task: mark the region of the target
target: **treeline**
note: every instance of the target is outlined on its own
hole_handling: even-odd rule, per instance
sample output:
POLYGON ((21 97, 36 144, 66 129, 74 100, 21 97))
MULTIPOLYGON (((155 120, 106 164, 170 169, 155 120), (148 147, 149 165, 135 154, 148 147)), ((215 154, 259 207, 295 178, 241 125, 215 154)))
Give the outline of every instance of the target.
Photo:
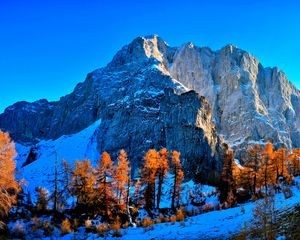
POLYGON ((286 191, 285 194, 289 196, 288 188, 284 189, 281 189, 281 182, 287 185, 291 184, 294 176, 298 176, 300 173, 300 149, 292 149, 289 153, 286 148, 281 148, 276 151, 275 152, 273 144, 269 142, 264 146, 259 144, 255 144, 247 150, 246 156, 243 160, 243 166, 239 166, 234 160, 234 155, 232 151, 229 151, 224 157, 224 165, 221 178, 220 191, 220 201, 225 202, 231 206, 234 206, 239 198, 245 200, 251 198, 255 199, 263 197, 273 191, 277 192, 280 191, 286 191))
POLYGON ((73 215, 78 216, 84 214, 88 217, 94 218, 98 215, 102 215, 102 220, 111 223, 117 221, 128 222, 132 225, 132 215, 140 208, 146 209, 151 216, 152 211, 160 209, 160 202, 164 193, 162 188, 169 172, 173 174, 173 180, 171 188, 171 208, 175 211, 179 206, 181 195, 181 186, 184 176, 180 159, 180 153, 176 151, 169 152, 164 148, 159 151, 152 149, 146 152, 139 172, 140 178, 136 181, 131 180, 131 173, 130 162, 124 149, 120 151, 114 164, 109 153, 103 152, 101 157, 94 168, 88 159, 81 161, 76 160, 73 168, 63 159, 61 171, 58 171, 57 162, 56 163, 54 178, 50 181, 53 183, 53 190, 51 195, 48 194, 48 190, 42 187, 37 187, 37 197, 36 208, 41 213, 46 213, 49 209, 49 201, 52 202, 54 214, 70 209, 66 209, 67 200, 75 197, 76 201, 75 205, 71 210, 73 215), (134 185, 134 192, 130 190, 134 185))

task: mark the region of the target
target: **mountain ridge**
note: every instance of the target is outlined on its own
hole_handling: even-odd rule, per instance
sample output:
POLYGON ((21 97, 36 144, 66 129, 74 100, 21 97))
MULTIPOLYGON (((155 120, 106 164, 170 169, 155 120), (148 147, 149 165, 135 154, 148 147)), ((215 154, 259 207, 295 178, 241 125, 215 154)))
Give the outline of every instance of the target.
POLYGON ((106 67, 97 69, 88 74, 85 81, 76 85, 74 91, 55 102, 40 100, 33 103, 20 102, 8 107, 0 117, 0 128, 10 133, 13 139, 19 142, 34 145, 42 139, 56 139, 63 135, 73 134, 84 129, 96 121, 102 119, 97 138, 97 147, 100 152, 106 150, 115 154, 119 149, 124 148, 131 153, 130 157, 134 158, 133 165, 138 166, 143 153, 150 148, 170 147, 182 151, 186 164, 186 172, 193 168, 200 169, 190 175, 197 178, 202 174, 208 179, 208 169, 212 170, 211 175, 220 174, 222 167, 222 156, 229 149, 224 144, 222 137, 231 144, 238 158, 243 159, 246 148, 257 141, 272 141, 276 147, 284 146, 288 148, 299 147, 300 133, 300 93, 288 80, 284 73, 277 68, 264 68, 254 56, 232 45, 228 45, 215 52, 207 47, 198 47, 188 42, 179 47, 171 47, 157 35, 152 37, 138 37, 118 51, 106 67), (168 123, 170 111, 175 117, 168 123), (208 116, 209 120, 202 122, 202 118, 208 116), (180 139, 181 143, 175 143, 173 139, 180 139), (165 132, 173 125, 171 133, 165 132), (199 94, 206 98, 198 98, 199 94), (213 151, 216 145, 218 150, 213 151), (186 98, 186 92, 190 92, 186 98))

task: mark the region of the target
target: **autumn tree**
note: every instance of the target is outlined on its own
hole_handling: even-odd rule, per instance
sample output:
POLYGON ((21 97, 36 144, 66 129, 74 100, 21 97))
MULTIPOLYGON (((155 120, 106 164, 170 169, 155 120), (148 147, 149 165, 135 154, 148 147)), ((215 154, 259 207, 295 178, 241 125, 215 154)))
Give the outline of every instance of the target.
POLYGON ((246 158, 245 167, 248 167, 253 169, 252 176, 252 189, 251 189, 253 194, 256 194, 256 190, 258 182, 259 175, 261 170, 262 156, 262 152, 263 150, 260 144, 254 144, 253 147, 248 149, 247 151, 248 157, 246 158))
POLYGON ((172 155, 171 164, 172 162, 171 168, 172 172, 174 175, 174 180, 172 194, 171 204, 171 208, 174 210, 179 206, 179 202, 181 198, 182 183, 184 178, 184 174, 182 168, 180 157, 180 153, 177 151, 172 151, 172 155))
POLYGON ((19 185, 14 176, 16 168, 14 158, 16 155, 14 143, 11 140, 8 133, 3 133, 0 129, 0 189, 1 187, 0 196, 0 229, 1 231, 1 226, 5 226, 4 222, 7 216, 9 211, 16 202, 17 193, 18 193, 20 189, 19 185))
POLYGON ((93 208, 95 192, 94 189, 96 182, 96 180, 94 174, 93 169, 89 160, 85 159, 87 160, 80 161, 76 160, 75 163, 75 169, 72 171, 71 176, 71 180, 72 180, 71 184, 73 191, 77 199, 77 207, 79 210, 82 209, 89 209, 93 208))
POLYGON ((143 165, 141 173, 141 183, 144 187, 145 185, 144 192, 144 196, 146 207, 146 209, 151 210, 155 207, 155 184, 156 172, 158 167, 158 163, 159 155, 157 151, 153 149, 151 149, 145 154, 144 158, 143 165))
POLYGON ((164 148, 160 150, 158 154, 159 155, 158 160, 157 172, 156 173, 158 180, 157 200, 157 209, 159 209, 160 202, 162 194, 162 188, 164 181, 167 176, 169 168, 169 161, 168 163, 169 154, 166 148, 164 148))
POLYGON ((116 194, 117 200, 117 204, 121 206, 122 210, 127 204, 127 200, 128 190, 130 186, 130 169, 129 165, 130 163, 127 157, 127 155, 126 151, 122 149, 119 154, 118 156, 118 160, 117 165, 115 168, 114 179, 114 187, 116 194))
POLYGON ((236 185, 233 174, 234 166, 234 155, 233 151, 229 150, 228 151, 224 156, 224 162, 223 169, 221 177, 220 190, 220 194, 219 199, 220 197, 220 202, 225 202, 225 201, 231 206, 235 205, 236 201, 236 185))
POLYGON ((279 178, 279 176, 286 177, 288 175, 287 168, 286 163, 287 165, 287 153, 286 155, 287 149, 285 148, 281 148, 274 152, 274 166, 276 170, 276 180, 280 179, 279 178))
POLYGON ((294 175, 292 176, 296 176, 300 174, 300 148, 296 148, 298 149, 293 149, 288 156, 289 168, 290 173, 294 175))
POLYGON ((65 205, 67 204, 67 200, 71 195, 71 177, 72 169, 69 163, 63 159, 60 165, 58 162, 58 156, 56 155, 55 163, 54 168, 54 172, 53 179, 51 180, 53 191, 50 197, 50 198, 53 202, 53 206, 54 214, 55 214, 60 210, 64 209, 65 205))
POLYGON ((49 193, 47 189, 43 187, 38 187, 35 189, 37 197, 36 208, 40 213, 44 213, 48 210, 49 200, 49 193))
POLYGON ((274 160, 274 148, 272 144, 273 143, 268 142, 265 146, 263 150, 262 159, 262 163, 261 174, 260 174, 262 182, 265 187, 266 193, 268 192, 268 184, 273 183, 275 183, 276 180, 274 160))
MULTIPOLYGON (((114 177, 115 167, 113 166, 114 162, 112 161, 110 156, 108 152, 103 152, 101 157, 97 164, 95 171, 95 173, 97 184, 97 200, 98 208, 101 209, 102 214, 106 214, 104 215, 108 217, 111 215, 111 210, 113 206, 115 201, 114 202, 115 197, 113 191, 112 191, 114 184, 114 177)), ((121 186, 120 184, 119 187, 121 186)), ((120 188, 119 191, 121 190, 120 188)))

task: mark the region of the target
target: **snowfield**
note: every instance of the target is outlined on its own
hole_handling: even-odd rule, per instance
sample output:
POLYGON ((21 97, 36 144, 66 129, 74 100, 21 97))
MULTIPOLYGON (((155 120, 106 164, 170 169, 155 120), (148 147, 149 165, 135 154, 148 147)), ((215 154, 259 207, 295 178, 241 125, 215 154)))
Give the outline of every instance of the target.
POLYGON ((16 158, 17 164, 17 169, 19 173, 17 177, 20 179, 24 178, 27 183, 23 190, 33 193, 35 188, 41 186, 46 188, 51 191, 52 187, 48 182, 54 178, 55 162, 56 156, 58 160, 58 164, 61 164, 63 158, 73 166, 75 160, 90 159, 93 164, 100 159, 100 155, 97 150, 96 134, 101 121, 100 119, 87 128, 76 134, 63 136, 55 140, 43 140, 36 145, 37 151, 37 160, 24 167, 21 167, 26 160, 30 152, 30 148, 17 143, 16 144, 16 150, 18 154, 16 158))
MULTIPOLYGON (((252 217, 252 210, 256 203, 248 202, 250 203, 241 204, 237 207, 233 208, 205 213, 192 217, 186 218, 184 223, 175 222, 175 224, 169 223, 165 223, 155 224, 153 230, 146 231, 141 227, 130 228, 121 230, 123 236, 117 239, 128 240, 168 239, 192 239, 223 239, 230 238, 231 235, 238 232, 244 224, 244 222, 249 222, 252 217), (246 212, 243 214, 241 210, 242 205, 246 212)), ((283 210, 288 207, 289 208, 294 206, 300 203, 300 192, 296 186, 292 187, 294 195, 290 198, 285 200, 283 193, 276 194, 276 210, 283 210)), ((85 239, 102 239, 95 234, 88 234, 85 239)), ((74 239, 74 234, 64 235, 63 239, 74 239)), ((105 239, 115 239, 117 238, 109 236, 105 239)), ((300 183, 300 177, 295 180, 300 183)), ((78 232, 76 237, 80 236, 78 232)))

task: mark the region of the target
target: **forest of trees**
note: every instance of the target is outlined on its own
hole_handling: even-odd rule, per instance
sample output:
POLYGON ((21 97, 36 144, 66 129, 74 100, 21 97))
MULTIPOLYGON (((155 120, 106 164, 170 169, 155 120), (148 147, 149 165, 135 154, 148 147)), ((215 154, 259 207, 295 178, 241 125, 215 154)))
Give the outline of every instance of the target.
MULTIPOLYGON (((119 228, 136 224, 139 210, 145 210, 150 218, 145 217, 138 223, 145 227, 149 227, 154 223, 153 218, 156 222, 171 221, 182 221, 185 215, 189 216, 196 214, 183 209, 181 202, 184 174, 179 151, 169 151, 165 148, 158 150, 150 149, 145 154, 136 178, 132 178, 133 174, 130 165, 130 161, 125 150, 121 149, 116 158, 112 159, 108 152, 103 152, 98 162, 93 165, 88 159, 76 160, 72 166, 65 159, 60 162, 56 156, 53 176, 48 180, 51 186, 48 190, 43 186, 36 187, 36 200, 32 202, 30 193, 24 193, 20 187, 21 181, 16 181, 14 177, 16 169, 14 158, 16 154, 14 145, 8 134, 0 131, 0 220, 0 228, 5 231, 5 225, 10 209, 16 204, 25 211, 20 214, 35 216, 32 220, 36 229, 45 228, 45 232, 53 231, 50 223, 41 223, 38 217, 49 215, 54 223, 60 223, 62 234, 68 233, 83 225, 90 230, 92 225, 90 219, 97 219, 100 215, 102 224, 98 225, 97 232, 103 232, 107 229, 113 229, 117 236, 119 228), (161 208, 161 202, 165 194, 169 197, 170 205, 168 209, 161 208), (164 187, 168 180, 168 192, 164 191, 164 187), (71 205, 69 199, 73 199, 71 205)), ((240 202, 271 196, 273 192, 283 191, 286 197, 290 196, 289 188, 281 188, 293 183, 293 177, 300 175, 300 149, 294 149, 289 152, 284 147, 274 151, 273 144, 269 142, 264 145, 255 144, 249 148, 241 166, 234 160, 234 152, 230 149, 223 157, 223 170, 218 187, 218 194, 220 203, 218 209, 233 207, 240 202)), ((199 213, 217 208, 213 206, 192 200, 191 204, 199 207, 199 213)), ((194 199, 198 196, 189 196, 194 199)), ((197 193, 202 196, 201 192, 197 193)))
POLYGON ((243 166, 239 166, 235 163, 233 151, 229 151, 224 157, 224 165, 219 190, 220 188, 220 202, 226 202, 230 206, 234 206, 238 200, 248 200, 248 198, 256 199, 261 198, 273 192, 283 191, 286 189, 281 189, 280 183, 285 183, 287 186, 292 184, 293 177, 299 175, 300 153, 300 149, 292 149, 289 153, 286 148, 280 148, 275 151, 272 143, 268 142, 263 146, 259 144, 255 144, 247 150, 247 154, 243 161, 243 166))

